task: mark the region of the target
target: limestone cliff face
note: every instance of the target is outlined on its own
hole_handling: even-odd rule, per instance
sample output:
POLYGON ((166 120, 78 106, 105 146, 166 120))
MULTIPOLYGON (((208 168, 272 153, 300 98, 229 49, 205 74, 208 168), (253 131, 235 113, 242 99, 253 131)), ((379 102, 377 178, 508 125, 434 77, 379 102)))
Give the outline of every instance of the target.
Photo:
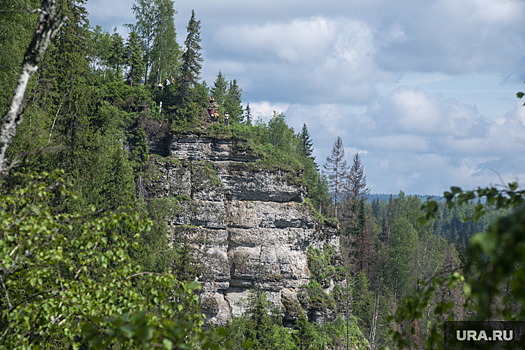
POLYGON ((339 253, 339 242, 338 229, 315 220, 305 200, 305 189, 298 180, 286 172, 266 170, 255 163, 256 158, 245 151, 241 142, 215 139, 197 135, 173 135, 164 144, 166 148, 163 152, 168 158, 152 157, 151 163, 157 175, 144 182, 146 198, 169 196, 180 198, 181 210, 168 222, 174 240, 192 245, 199 260, 206 266, 206 273, 198 277, 204 286, 201 295, 201 304, 209 322, 223 324, 244 312, 243 299, 247 298, 250 289, 259 288, 266 292, 269 300, 282 311, 286 320, 294 320, 298 315, 297 308, 300 304, 298 296, 301 286, 308 283, 310 276, 306 252, 309 245, 322 249, 324 241, 329 243, 339 253))

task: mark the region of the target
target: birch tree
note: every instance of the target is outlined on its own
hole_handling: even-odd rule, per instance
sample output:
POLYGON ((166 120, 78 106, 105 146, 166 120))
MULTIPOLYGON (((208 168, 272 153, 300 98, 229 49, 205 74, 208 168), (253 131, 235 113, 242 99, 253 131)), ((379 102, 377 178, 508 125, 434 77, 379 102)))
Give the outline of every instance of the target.
POLYGON ((56 0, 43 0, 40 8, 33 10, 27 10, 31 13, 37 13, 39 14, 34 34, 32 40, 27 49, 23 60, 22 67, 7 113, 3 116, 0 131, 0 175, 6 171, 5 157, 7 149, 12 142, 16 134, 17 127, 22 123, 23 105, 23 100, 28 83, 34 73, 38 70, 38 66, 51 41, 56 35, 64 23, 66 18, 60 16, 58 12, 56 0))

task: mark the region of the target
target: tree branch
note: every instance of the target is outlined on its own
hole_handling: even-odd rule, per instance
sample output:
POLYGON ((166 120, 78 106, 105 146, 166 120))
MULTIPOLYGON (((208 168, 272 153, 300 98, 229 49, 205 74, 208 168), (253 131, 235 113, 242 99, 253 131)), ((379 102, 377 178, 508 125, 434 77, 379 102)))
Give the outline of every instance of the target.
POLYGON ((11 309, 13 306, 10 300, 9 294, 6 287, 2 276, 0 276, 0 280, 2 283, 3 288, 5 292, 8 304, 11 309))
POLYGON ((22 65, 22 69, 20 73, 8 111, 2 119, 2 123, 0 129, 0 174, 4 172, 5 155, 7 149, 12 142, 16 134, 16 129, 22 122, 23 105, 23 100, 28 83, 31 77, 38 69, 38 65, 50 43, 62 26, 67 18, 58 19, 56 0, 43 0, 40 9, 32 10, 33 13, 38 12, 39 16, 33 38, 29 46, 26 51, 22 65))

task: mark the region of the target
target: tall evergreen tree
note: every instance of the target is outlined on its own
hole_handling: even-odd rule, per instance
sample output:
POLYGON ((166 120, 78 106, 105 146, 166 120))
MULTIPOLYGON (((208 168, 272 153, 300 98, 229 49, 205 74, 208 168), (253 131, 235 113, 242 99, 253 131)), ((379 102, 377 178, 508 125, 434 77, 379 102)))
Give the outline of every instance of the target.
POLYGON ((323 168, 327 173, 328 181, 334 205, 335 217, 338 217, 338 205, 343 188, 345 179, 347 175, 348 167, 345 157, 342 139, 338 136, 333 146, 331 154, 327 157, 326 162, 323 168))
POLYGON ((243 115, 242 96, 242 91, 239 87, 235 79, 232 81, 230 81, 228 92, 225 103, 225 109, 229 114, 232 121, 239 122, 241 121, 243 115))
POLYGON ((42 86, 45 103, 44 107, 49 116, 54 122, 51 130, 59 139, 57 143, 70 147, 70 151, 62 154, 62 158, 56 156, 48 159, 53 162, 63 160, 62 167, 67 170, 72 169, 80 175, 87 165, 89 156, 87 151, 93 140, 91 133, 90 117, 92 113, 90 106, 92 92, 88 84, 92 78, 89 59, 92 55, 91 35, 89 28, 88 13, 84 6, 85 0, 67 1, 62 9, 68 20, 56 38, 54 50, 50 51, 44 64, 46 68, 42 72, 42 79, 53 85, 42 86))
POLYGON ((109 58, 109 63, 115 70, 117 81, 121 80, 120 68, 125 64, 125 47, 123 38, 118 34, 116 26, 114 32, 111 37, 112 41, 112 46, 109 58))
POLYGON ((370 247, 371 242, 366 231, 367 226, 366 221, 366 209, 365 201, 370 191, 366 184, 366 178, 360 158, 357 152, 353 158, 352 166, 345 176, 342 193, 343 201, 341 211, 341 222, 344 232, 351 235, 356 252, 356 258, 359 263, 357 267, 359 270, 363 267, 361 259, 369 255, 370 247))
POLYGON ((228 94, 228 82, 220 70, 212 88, 211 87, 211 92, 214 98, 214 101, 219 104, 220 108, 220 112, 222 115, 225 111, 225 105, 228 94))
POLYGON ((26 13, 26 4, 32 8, 37 8, 42 2, 38 0, 30 0, 22 2, 17 0, 5 0, 0 2, 1 21, 0 38, 0 77, 0 116, 3 116, 11 98, 18 79, 18 75, 24 56, 27 46, 31 40, 35 29, 36 15, 26 13))
POLYGON ((129 35, 126 45, 126 49, 125 53, 126 63, 130 68, 129 75, 132 79, 139 77, 142 73, 143 64, 144 64, 142 56, 142 50, 139 36, 135 30, 132 30, 129 35))
POLYGON ((157 10, 156 14, 155 35, 152 48, 149 57, 151 61, 152 69, 150 75, 158 74, 159 81, 163 82, 172 75, 176 75, 179 66, 180 50, 176 40, 176 34, 174 21, 174 17, 177 13, 174 8, 174 0, 155 0, 157 10))
POLYGON ((200 52, 201 48, 200 44, 201 40, 200 35, 200 21, 196 20, 194 10, 192 10, 192 15, 187 27, 187 36, 185 42, 185 50, 182 56, 182 62, 179 79, 179 96, 183 104, 190 102, 192 95, 192 89, 198 82, 201 67, 202 58, 200 52))
POLYGON ((244 115, 246 119, 246 121, 245 121, 247 125, 251 125, 252 123, 251 110, 248 102, 247 105, 245 109, 245 113, 244 115))
POLYGON ((295 323, 295 327, 297 331, 293 333, 295 343, 297 344, 299 349, 302 350, 312 349, 315 343, 316 338, 316 334, 305 315, 302 313, 298 319, 295 323))
POLYGON ((367 198, 371 190, 366 186, 366 175, 364 175, 364 170, 359 153, 356 153, 353 158, 352 166, 350 170, 347 174, 347 178, 345 182, 344 191, 344 196, 355 201, 359 201, 362 197, 367 198))
POLYGON ((314 158, 313 156, 312 158, 313 148, 313 143, 312 141, 306 125, 307 124, 303 124, 303 126, 299 135, 300 139, 300 148, 301 146, 300 152, 301 156, 305 159, 310 158, 313 162, 314 158))

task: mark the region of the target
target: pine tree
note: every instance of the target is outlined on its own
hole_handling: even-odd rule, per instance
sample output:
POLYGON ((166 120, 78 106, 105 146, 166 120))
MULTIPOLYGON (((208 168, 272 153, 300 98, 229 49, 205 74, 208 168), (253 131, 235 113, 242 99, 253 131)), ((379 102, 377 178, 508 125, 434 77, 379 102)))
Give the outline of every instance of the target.
POLYGON ((315 344, 316 336, 315 332, 310 324, 304 314, 301 314, 299 318, 295 322, 295 328, 298 330, 293 334, 295 343, 297 344, 300 350, 311 349, 314 344, 315 344))
POLYGON ((335 217, 338 217, 338 205, 343 188, 345 179, 347 175, 348 167, 345 157, 343 143, 341 138, 337 137, 332 149, 331 155, 327 157, 326 162, 323 168, 327 173, 329 184, 329 186, 333 200, 335 213, 335 217))
POLYGON ((202 58, 200 52, 201 48, 200 43, 201 42, 200 35, 200 21, 195 20, 195 13, 192 9, 192 15, 188 24, 187 29, 188 33, 185 42, 185 51, 182 56, 182 63, 179 80, 179 96, 183 104, 187 104, 192 99, 192 89, 198 82, 201 67, 202 58))
POLYGON ((226 100, 228 93, 228 82, 220 70, 212 88, 211 89, 211 93, 214 97, 214 101, 219 104, 220 108, 220 114, 224 114, 225 110, 225 106, 226 100))
POLYGON ((235 79, 232 81, 230 81, 228 92, 225 103, 225 110, 229 113, 231 120, 236 122, 240 122, 243 114, 242 97, 242 91, 239 87, 235 79))
POLYGON ((0 49, 1 54, 0 57, 0 116, 3 116, 8 106, 18 79, 18 76, 27 46, 33 35, 35 27, 36 16, 26 13, 25 3, 32 8, 38 8, 43 1, 31 0, 22 2, 17 0, 4 0, 0 2, 1 22, 0 49))
POLYGON ((310 137, 306 124, 303 124, 303 126, 300 134, 299 135, 301 141, 300 146, 301 146, 300 153, 304 160, 305 159, 309 159, 314 160, 314 157, 312 157, 313 149, 313 143, 310 137))
POLYGON ((246 125, 251 125, 252 123, 251 110, 248 102, 245 110, 246 125))
POLYGON ((121 81, 120 67, 125 64, 125 47, 123 38, 117 33, 117 29, 115 26, 114 31, 111 37, 112 41, 112 46, 109 58, 109 64, 115 69, 117 81, 121 81))
POLYGON ((135 30, 132 30, 129 35, 126 45, 125 53, 126 63, 130 68, 129 75, 132 79, 140 76, 142 72, 144 62, 142 56, 142 50, 139 36, 135 30))
POLYGON ((370 237, 369 224, 369 219, 367 213, 365 198, 360 197, 356 228, 354 232, 354 237, 356 249, 355 250, 355 256, 357 271, 364 271, 368 277, 369 275, 369 265, 372 259, 372 248, 373 244, 370 237))
POLYGON ((258 349, 268 349, 271 345, 271 337, 268 336, 272 334, 273 323, 269 313, 271 305, 267 300, 266 293, 259 291, 250 293, 248 300, 248 308, 247 312, 248 316, 248 323, 246 329, 246 337, 253 342, 253 348, 258 349))
POLYGON ((92 77, 89 58, 93 57, 92 51, 91 35, 88 24, 87 11, 83 5, 85 0, 67 2, 63 8, 64 14, 69 18, 55 40, 55 47, 46 58, 42 72, 42 80, 47 81, 49 85, 43 88, 42 94, 47 97, 42 101, 49 118, 53 118, 55 123, 54 131, 58 138, 57 143, 70 147, 68 154, 62 154, 63 158, 55 155, 50 161, 65 161, 60 165, 66 170, 73 169, 80 174, 87 167, 89 156, 87 151, 93 142, 92 129, 90 123, 92 95, 92 91, 87 84, 92 77))
POLYGON ((366 176, 364 173, 363 165, 360 158, 359 153, 356 153, 353 158, 353 162, 352 166, 350 170, 347 174, 347 177, 344 188, 344 194, 347 199, 351 199, 355 201, 360 200, 362 196, 367 200, 370 190, 366 185, 366 176))

